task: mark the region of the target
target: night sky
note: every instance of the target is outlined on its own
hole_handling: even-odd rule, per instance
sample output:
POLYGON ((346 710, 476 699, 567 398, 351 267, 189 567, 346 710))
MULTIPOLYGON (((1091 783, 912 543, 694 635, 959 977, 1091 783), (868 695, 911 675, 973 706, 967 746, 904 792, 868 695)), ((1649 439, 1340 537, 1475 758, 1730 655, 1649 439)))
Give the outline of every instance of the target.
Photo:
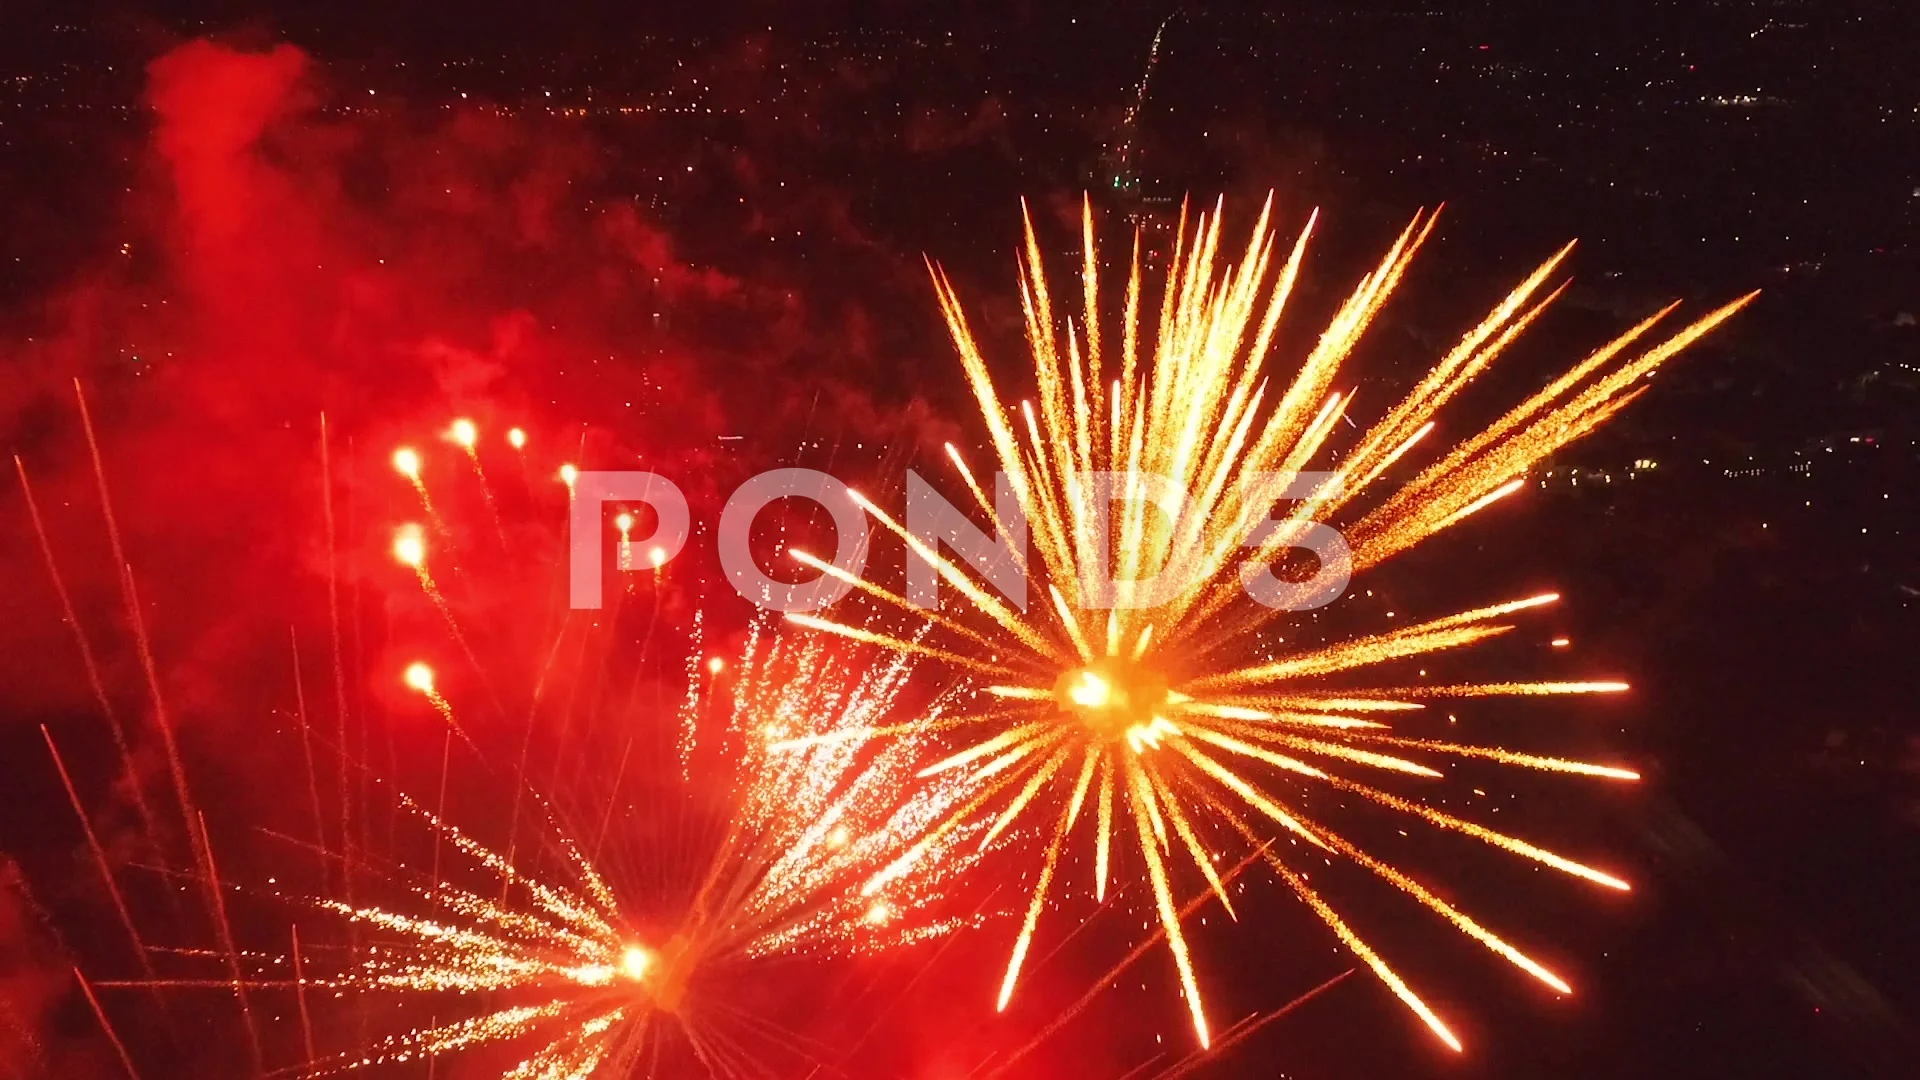
MULTIPOLYGON (((418 505, 384 459, 462 414, 532 435, 518 474, 494 460, 500 508, 449 494, 448 515, 505 514, 501 536, 552 508, 552 461, 642 462, 682 477, 698 519, 754 470, 796 462, 869 482, 983 438, 925 277, 925 255, 947 267, 1010 383, 1023 379, 1014 270, 1021 198, 1056 251, 1074 254, 1082 192, 1111 239, 1139 228, 1153 266, 1182 208, 1224 196, 1233 233, 1270 190, 1290 227, 1321 209, 1299 320, 1269 363, 1287 364, 1416 210, 1445 204, 1435 236, 1354 361, 1361 400, 1381 410, 1541 258, 1575 237, 1571 287, 1455 421, 1470 426, 1671 299, 1695 313, 1757 288, 1752 308, 1664 370, 1627 416, 1554 458, 1510 506, 1357 582, 1342 619, 1398 608, 1438 613, 1551 585, 1567 598, 1535 635, 1572 643, 1504 656, 1554 677, 1601 671, 1633 682, 1623 700, 1488 707, 1490 724, 1641 769, 1630 789, 1486 773, 1489 806, 1636 882, 1608 896, 1475 852, 1396 850, 1567 975, 1578 993, 1556 1001, 1410 905, 1363 897, 1346 903, 1460 1031, 1468 1051, 1450 1056, 1361 968, 1190 1075, 1202 1077, 1911 1077, 1920 1047, 1920 920, 1920 110, 1915 13, 1899 3, 1329 4, 756 3, 743 5, 231 3, 8 3, 0 11, 0 435, 27 472, 117 713, 147 730, 153 723, 72 390, 84 386, 183 751, 232 874, 259 887, 288 852, 262 837, 300 824, 286 804, 292 641, 308 641, 307 692, 332 695, 323 488, 333 492, 355 669, 340 678, 365 748, 383 745, 397 785, 431 776, 442 747, 392 673, 438 616, 383 557, 387 523, 418 505), (319 475, 321 413, 335 472, 319 475)), ((168 945, 204 948, 149 852, 16 482, 0 507, 0 1077, 111 1077, 125 1072, 69 972, 109 981, 137 974, 40 728, 57 739, 111 862, 147 879, 132 901, 168 945)), ((819 1075, 948 1079, 1025 1043, 1136 941, 1150 904, 1092 919, 997 1020, 991 1004, 1010 924, 879 964, 796 973, 846 991, 796 1008, 842 1046, 872 1036, 819 1075)), ((1211 913, 1195 944, 1214 982, 1219 1026, 1278 1007, 1354 964, 1283 887, 1248 883, 1236 926, 1211 913)), ((1094 1080, 1168 1074, 1192 1046, 1170 964, 1150 955, 1007 1075, 1094 1080)), ((229 1000, 109 990, 104 1003, 142 1078, 252 1076, 229 1000)), ((475 562, 462 589, 494 649, 527 649, 520 594, 475 562)), ((678 632, 709 596, 689 585, 656 601, 678 632)), ((285 910, 259 903, 235 916, 248 933, 284 933, 285 910)), ((707 645, 738 642, 745 613, 717 604, 707 645)), ((154 784, 166 769, 149 734, 133 755, 154 784)), ((498 809, 475 779, 459 794, 481 820, 498 809)), ((1022 906, 982 887, 966 899, 984 911, 1022 906)), ((673 682, 674 657, 634 684, 673 682)))

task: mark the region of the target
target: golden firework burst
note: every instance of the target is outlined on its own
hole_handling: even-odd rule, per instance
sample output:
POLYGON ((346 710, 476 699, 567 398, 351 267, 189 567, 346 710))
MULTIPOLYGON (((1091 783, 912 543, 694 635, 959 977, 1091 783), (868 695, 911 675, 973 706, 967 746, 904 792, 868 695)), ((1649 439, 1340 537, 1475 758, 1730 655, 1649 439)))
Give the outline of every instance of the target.
MULTIPOLYGON (((1648 347, 1643 342, 1672 305, 1618 335, 1488 426, 1414 466, 1439 413, 1547 309, 1565 286, 1540 294, 1573 245, 1554 253, 1509 293, 1394 405, 1354 438, 1341 435, 1355 395, 1337 388, 1343 366, 1433 230, 1435 216, 1419 213, 1340 306, 1287 385, 1275 394, 1265 363, 1304 261, 1312 218, 1278 266, 1269 198, 1240 260, 1223 264, 1219 207, 1179 230, 1156 320, 1148 312, 1137 234, 1116 328, 1101 306, 1103 290, 1091 208, 1083 212, 1082 314, 1060 326, 1030 219, 1018 277, 1039 402, 1007 407, 948 277, 933 266, 934 286, 1008 490, 993 497, 951 445, 947 454, 973 501, 1022 570, 1036 550, 1048 600, 1030 611, 995 594, 981 569, 943 554, 863 495, 854 498, 967 601, 966 617, 920 612, 904 596, 803 554, 802 561, 925 619, 950 645, 803 614, 792 621, 951 664, 984 683, 983 707, 940 723, 986 732, 921 771, 928 778, 964 773, 978 792, 868 883, 879 891, 930 860, 944 831, 987 820, 989 839, 1047 805, 1042 859, 1000 991, 1002 1009, 1013 991, 1071 834, 1091 818, 1095 896, 1105 896, 1118 837, 1133 834, 1200 1041, 1209 1039, 1201 991, 1175 902, 1172 873, 1189 862, 1232 912, 1209 837, 1223 833, 1255 842, 1260 817, 1321 855, 1351 859, 1559 992, 1568 984, 1408 876, 1350 842, 1312 812, 1312 787, 1336 790, 1612 889, 1628 886, 1613 875, 1347 775, 1354 768, 1431 779, 1442 775, 1421 757, 1477 758, 1527 768, 1631 781, 1631 770, 1393 732, 1389 721, 1441 698, 1604 693, 1626 689, 1621 682, 1488 682, 1440 686, 1353 685, 1379 665, 1484 642, 1514 628, 1508 618, 1556 600, 1551 594, 1498 603, 1313 648, 1282 652, 1259 633, 1289 608, 1318 602, 1269 568, 1322 522, 1340 525, 1333 561, 1362 573, 1516 492, 1538 462, 1600 426, 1640 395, 1651 372, 1749 302, 1743 296, 1648 347), (1269 598, 1252 603, 1247 583, 1262 575, 1269 598)), ((1273 847, 1265 848, 1272 869, 1450 1047, 1460 1046, 1445 1024, 1273 847)), ((926 734, 925 723, 885 729, 926 734)))

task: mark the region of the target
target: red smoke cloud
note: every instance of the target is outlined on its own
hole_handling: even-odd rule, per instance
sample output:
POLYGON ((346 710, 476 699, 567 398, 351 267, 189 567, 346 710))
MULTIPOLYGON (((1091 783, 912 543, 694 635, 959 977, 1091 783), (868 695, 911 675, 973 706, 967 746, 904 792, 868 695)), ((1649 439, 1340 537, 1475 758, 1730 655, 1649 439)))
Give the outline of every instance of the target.
MULTIPOLYGON (((809 297, 807 275, 761 265, 758 229, 814 229, 870 251, 839 199, 819 192, 753 208, 732 270, 688 259, 682 242, 626 199, 592 198, 610 160, 586 134, 485 109, 445 110, 393 102, 375 114, 327 87, 325 72, 291 45, 256 53, 193 40, 149 65, 150 147, 129 200, 127 248, 15 323, 28 328, 0 345, 16 377, 0 402, 0 421, 33 478, 87 625, 109 634, 117 598, 73 401, 73 378, 87 390, 132 563, 159 622, 172 676, 214 683, 225 650, 312 613, 323 563, 318 418, 328 413, 341 529, 399 497, 384 459, 398 441, 429 441, 455 415, 474 415, 494 443, 509 423, 527 428, 541 472, 578 453, 583 426, 606 464, 683 465, 690 494, 721 485, 714 435, 755 431, 731 451, 788 454, 804 434, 900 436, 889 410, 817 371, 823 358, 847 373, 871 370, 880 351, 863 308, 809 297)), ((36 657, 31 667, 0 666, 0 693, 33 709, 81 701, 78 672, 47 680, 41 672, 74 668, 30 533, 9 529, 0 557, 27 572, 7 575, 0 602, 33 615, 0 630, 0 649, 36 657)), ((730 164, 734 183, 771 187, 743 154, 730 164)), ((917 258, 882 270, 920 287, 917 258)), ((0 512, 24 520, 17 490, 0 496, 0 512)))

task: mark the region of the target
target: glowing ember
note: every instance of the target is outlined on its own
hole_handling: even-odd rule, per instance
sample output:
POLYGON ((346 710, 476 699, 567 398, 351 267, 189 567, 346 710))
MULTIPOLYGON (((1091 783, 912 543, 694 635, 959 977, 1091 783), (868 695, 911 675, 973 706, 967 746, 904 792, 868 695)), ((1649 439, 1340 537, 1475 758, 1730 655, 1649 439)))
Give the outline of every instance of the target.
POLYGON ((1115 658, 1102 658, 1089 665, 1062 672, 1054 688, 1055 702, 1062 712, 1082 722, 1098 738, 1113 740, 1136 737, 1165 723, 1164 716, 1170 704, 1166 679, 1141 666, 1115 658))
POLYGON ((419 568, 425 563, 426 551, 424 531, 419 525, 407 524, 396 530, 392 550, 396 561, 413 568, 419 568))
POLYGON ((636 982, 644 980, 652 963, 652 955, 646 950, 638 946, 628 946, 621 955, 621 972, 629 979, 636 982))

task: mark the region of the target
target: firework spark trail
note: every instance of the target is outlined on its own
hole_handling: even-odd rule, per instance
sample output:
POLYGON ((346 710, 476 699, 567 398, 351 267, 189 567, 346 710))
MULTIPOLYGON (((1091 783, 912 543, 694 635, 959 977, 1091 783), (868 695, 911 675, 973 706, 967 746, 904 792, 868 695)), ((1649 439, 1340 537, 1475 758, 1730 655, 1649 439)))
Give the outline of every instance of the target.
POLYGON ((132 1080, 141 1080, 124 1043, 109 1021, 93 988, 79 968, 74 968, 73 974, 98 1022, 106 1036, 127 1076, 132 1080))
MULTIPOLYGON (((1095 897, 1104 896, 1116 834, 1131 828, 1203 1046, 1208 1030, 1188 948, 1170 903, 1170 873, 1184 864, 1215 880, 1206 841, 1244 805, 1323 851, 1355 860, 1523 968, 1532 962, 1410 880, 1339 838, 1251 770, 1281 770, 1612 888, 1626 883, 1583 864, 1328 771, 1356 767, 1433 778, 1443 774, 1402 752, 1620 780, 1637 779, 1629 769, 1392 733, 1389 720, 1431 698, 1609 693, 1626 689, 1620 682, 1485 682, 1428 688, 1339 685, 1377 667, 1477 645, 1513 631, 1510 617, 1555 601, 1551 594, 1470 610, 1389 631, 1282 653, 1254 636, 1310 594, 1267 570, 1315 523, 1342 524, 1353 572, 1373 568, 1515 493, 1537 463, 1603 424, 1637 396, 1647 375, 1746 305, 1751 295, 1722 306, 1649 348, 1640 343, 1671 306, 1617 336, 1496 421, 1421 464, 1444 410, 1563 294, 1547 285, 1573 246, 1544 260, 1395 404, 1344 447, 1336 437, 1353 397, 1335 390, 1344 365, 1432 232, 1437 215, 1418 213, 1343 302, 1289 384, 1273 398, 1263 367, 1302 264, 1312 218, 1279 266, 1270 197, 1239 260, 1223 256, 1219 207, 1178 229, 1155 324, 1148 325, 1138 235, 1125 285, 1118 357, 1106 356, 1091 206, 1083 211, 1082 313, 1060 329, 1030 219, 1017 276, 1039 399, 1013 408, 1000 395, 949 278, 930 262, 934 288, 1001 471, 1030 529, 1051 602, 1022 613, 996 597, 980 572, 929 547, 864 495, 854 500, 965 599, 968 617, 925 616, 882 587, 858 580, 859 593, 910 613, 926 628, 916 635, 798 614, 790 621, 952 666, 980 677, 995 706, 978 714, 984 731, 921 775, 959 774, 992 783, 955 813, 1003 830, 1040 805, 1079 807, 1088 773, 1060 767, 1079 748, 1096 757, 1095 897), (1323 464, 1327 477, 1307 493, 1276 489, 1273 479, 1323 464), (1161 477, 1184 502, 1150 515, 1148 477, 1161 477), (1253 603, 1243 591, 1261 574, 1283 603, 1253 603), (1087 477, 1117 473, 1127 486, 1116 493, 1090 490, 1087 477)), ((1274 856, 1274 869, 1448 1044, 1458 1041, 1294 871, 1274 856)), ((973 472, 949 446, 960 478, 1000 538, 1011 534, 973 472)), ((1058 836, 1046 842, 1032 910, 1039 911, 1063 849, 1058 836)), ((1017 936, 1000 999, 1010 994, 1037 921, 1031 917, 1017 936)), ((874 879, 894 880, 932 857, 912 850, 874 879)))
POLYGON ((1168 1069, 1155 1075, 1154 1080, 1175 1080, 1220 1059, 1227 1051, 1335 987, 1354 973, 1354 969, 1349 968, 1333 976, 1276 1009, 1249 1018, 1223 1034, 1222 1038, 1212 1047, 1197 1050, 1168 1069))
POLYGON ((424 530, 415 524, 404 524, 395 530, 392 553, 395 560, 413 570, 422 589, 445 620, 450 634, 475 673, 480 679, 498 714, 504 717, 508 712, 494 688, 490 670, 479 658, 462 627, 459 619, 432 574, 429 566, 428 551, 424 530))
POLYGON ((80 799, 64 760, 48 728, 43 724, 40 729, 72 807, 82 827, 84 836, 118 918, 127 934, 143 973, 149 981, 156 978, 147 946, 138 930, 123 893, 112 872, 111 865, 80 799))
POLYGON ((422 462, 418 452, 409 447, 401 447, 395 451, 391 459, 395 471, 407 478, 421 502, 423 511, 427 514, 436 534, 444 539, 450 540, 452 535, 450 529, 433 502, 421 473, 422 462))
POLYGON ((255 1074, 263 1071, 264 1059, 259 1029, 254 1015, 238 948, 226 906, 224 885, 214 858, 211 838, 207 831, 204 816, 197 813, 195 822, 204 858, 205 884, 217 914, 216 925, 231 977, 231 987, 241 1010, 248 1036, 248 1047, 255 1074))
POLYGON ((307 994, 307 982, 304 959, 297 924, 290 929, 291 945, 291 963, 294 980, 296 1001, 301 1026, 303 1050, 307 1061, 317 1060, 313 1030, 307 994))
MULTIPOLYGON (((1079 998, 1057 1014, 1039 1031, 1002 1061, 990 1072, 984 1074, 982 1080, 996 1080, 1083 1013, 1117 977, 1148 954, 1165 936, 1164 928, 1155 928, 1144 940, 1136 944, 1123 958, 1092 982, 1091 987, 1079 998)), ((1217 896, 1210 888, 1191 897, 1178 911, 1178 917, 1184 921, 1217 896)), ((1225 881, 1232 882, 1260 859, 1261 851, 1255 850, 1221 875, 1225 881)), ((969 1072, 970 1077, 988 1065, 989 1058, 969 1072)))
POLYGON ((340 804, 342 875, 342 893, 351 901, 354 886, 350 865, 354 850, 348 764, 349 722, 346 669, 347 665, 341 629, 339 594, 340 569, 337 542, 330 440, 327 418, 324 412, 319 417, 319 455, 321 471, 323 518, 327 551, 327 584, 328 614, 335 711, 335 732, 338 750, 336 778, 340 804))
MULTIPOLYGON (((289 639, 292 658, 292 672, 297 721, 300 735, 302 758, 306 774, 309 798, 313 815, 314 838, 317 845, 325 849, 326 819, 319 787, 317 763, 313 751, 313 739, 301 667, 297 630, 289 626, 289 639)), ((321 886, 324 891, 329 864, 324 858, 319 863, 321 886)))
POLYGON ((595 837, 592 859, 597 860, 604 848, 621 792, 627 773, 628 764, 631 758, 634 741, 631 737, 626 741, 607 797, 605 810, 595 837))
POLYGON ((417 662, 408 666, 403 675, 403 679, 410 688, 420 693, 435 709, 447 725, 450 732, 459 735, 464 743, 477 751, 478 747, 459 724, 451 704, 437 689, 436 677, 432 668, 423 663, 417 662))
POLYGON ((61 606, 62 616, 72 632, 90 688, 103 716, 107 719, 123 771, 129 780, 128 788, 146 835, 150 842, 159 843, 154 816, 145 793, 144 785, 140 784, 125 725, 108 697, 96 655, 75 611, 22 460, 16 454, 14 462, 33 529, 53 586, 61 606))
POLYGON ((479 455, 479 431, 473 420, 461 418, 454 421, 445 436, 463 449, 471 466, 480 489, 497 537, 503 548, 507 545, 504 526, 492 488, 489 483, 479 455))
POLYGON ((105 469, 84 391, 76 378, 74 385, 78 410, 89 451, 111 550, 114 559, 124 607, 133 633, 147 688, 156 727, 160 732, 179 809, 197 862, 204 864, 205 856, 194 821, 197 812, 175 737, 170 713, 165 702, 131 565, 126 556, 106 479, 105 469))
POLYGON ((559 620, 543 662, 538 670, 526 712, 526 726, 515 772, 514 800, 509 829, 507 854, 510 863, 517 856, 520 822, 526 791, 525 783, 532 751, 539 710, 545 699, 545 692, 553 673, 569 628, 572 624, 569 609, 559 620))

